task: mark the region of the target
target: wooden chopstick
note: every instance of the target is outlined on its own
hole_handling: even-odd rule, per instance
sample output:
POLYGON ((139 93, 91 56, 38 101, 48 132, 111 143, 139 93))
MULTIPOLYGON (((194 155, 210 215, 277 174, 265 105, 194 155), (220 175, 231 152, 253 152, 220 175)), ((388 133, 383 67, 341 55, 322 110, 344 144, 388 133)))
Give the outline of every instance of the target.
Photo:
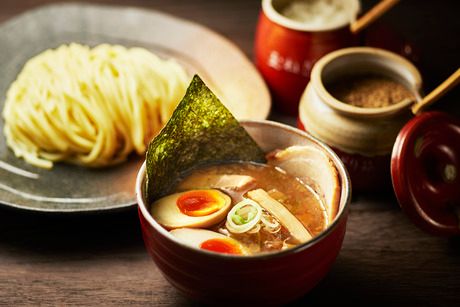
POLYGON ((400 1, 398 0, 383 0, 380 2, 371 9, 357 20, 350 25, 350 29, 353 34, 357 34, 372 23, 391 8, 400 1))

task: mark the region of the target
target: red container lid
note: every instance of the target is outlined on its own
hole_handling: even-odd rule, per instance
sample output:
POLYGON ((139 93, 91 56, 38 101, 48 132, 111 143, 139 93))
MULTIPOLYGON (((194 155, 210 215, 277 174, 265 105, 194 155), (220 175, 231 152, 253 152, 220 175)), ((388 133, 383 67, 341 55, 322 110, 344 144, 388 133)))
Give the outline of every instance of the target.
POLYGON ((391 173, 394 190, 401 207, 415 224, 424 230, 434 234, 447 236, 460 235, 460 120, 441 112, 427 112, 415 117, 406 124, 400 132, 393 148, 391 166, 391 173))

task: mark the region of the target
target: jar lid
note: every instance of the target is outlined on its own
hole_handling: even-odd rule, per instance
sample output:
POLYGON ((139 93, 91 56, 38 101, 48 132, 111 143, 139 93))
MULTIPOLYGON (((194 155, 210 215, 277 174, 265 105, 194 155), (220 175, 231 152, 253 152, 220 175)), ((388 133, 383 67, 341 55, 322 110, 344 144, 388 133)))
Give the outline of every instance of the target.
POLYGON ((426 112, 410 120, 400 132, 393 148, 391 164, 391 173, 393 185, 399 204, 413 222, 422 229, 431 233, 441 235, 460 235, 460 121, 442 112, 426 112))

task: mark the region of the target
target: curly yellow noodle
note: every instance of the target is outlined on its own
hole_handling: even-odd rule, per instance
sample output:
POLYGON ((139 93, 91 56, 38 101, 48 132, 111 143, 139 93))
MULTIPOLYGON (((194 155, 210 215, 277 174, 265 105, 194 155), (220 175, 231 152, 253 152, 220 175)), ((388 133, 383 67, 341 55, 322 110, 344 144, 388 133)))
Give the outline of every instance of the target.
POLYGON ((124 161, 131 152, 143 154, 150 139, 159 132, 171 115, 176 105, 184 95, 189 79, 184 69, 173 60, 163 60, 143 48, 126 48, 122 46, 105 44, 92 48, 77 44, 70 44, 47 50, 30 59, 8 90, 3 115, 5 123, 4 132, 8 145, 13 151, 15 155, 38 167, 51 168, 56 161, 63 161, 93 167, 103 167, 124 161))

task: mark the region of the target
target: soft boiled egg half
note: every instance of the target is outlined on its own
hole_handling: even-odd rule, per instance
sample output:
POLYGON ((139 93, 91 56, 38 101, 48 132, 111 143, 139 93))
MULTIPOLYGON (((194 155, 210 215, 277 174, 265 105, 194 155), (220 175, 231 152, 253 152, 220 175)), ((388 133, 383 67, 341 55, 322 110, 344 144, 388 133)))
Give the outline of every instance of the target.
POLYGON ((151 207, 151 213, 155 220, 159 222, 164 227, 168 229, 182 228, 186 227, 191 228, 205 228, 218 223, 224 219, 230 209, 231 203, 231 199, 227 194, 215 189, 204 189, 202 190, 192 190, 184 192, 172 194, 162 198, 153 203, 151 207))
POLYGON ((179 229, 174 229, 169 232, 182 243, 186 245, 200 249, 218 253, 228 254, 235 255, 247 255, 248 253, 246 249, 237 241, 231 238, 216 232, 208 230, 202 229, 181 228, 179 229))

